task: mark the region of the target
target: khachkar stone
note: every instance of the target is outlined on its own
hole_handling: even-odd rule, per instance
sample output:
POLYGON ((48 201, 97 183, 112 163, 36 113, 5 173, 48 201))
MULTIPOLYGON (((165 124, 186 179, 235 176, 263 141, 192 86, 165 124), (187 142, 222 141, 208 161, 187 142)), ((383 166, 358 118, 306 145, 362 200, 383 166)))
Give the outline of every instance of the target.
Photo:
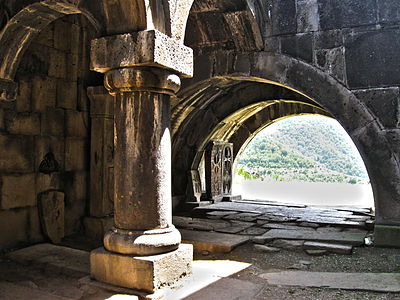
POLYGON ((206 186, 207 198, 216 201, 221 201, 223 197, 222 180, 222 158, 223 142, 217 141, 211 141, 207 146, 205 152, 205 166, 206 186))
POLYGON ((191 245, 181 245, 181 235, 172 223, 171 178, 170 102, 170 96, 180 89, 180 79, 177 74, 190 76, 192 71, 192 50, 155 30, 136 33, 119 35, 97 39, 92 42, 92 69, 105 73, 105 86, 114 97, 114 227, 104 236, 104 247, 91 252, 91 275, 94 279, 111 284, 154 293, 162 287, 170 286, 183 277, 191 274, 192 249, 191 245))
POLYGON ((223 145, 222 152, 222 192, 224 196, 227 196, 231 195, 232 189, 232 180, 233 150, 233 144, 231 143, 226 143, 223 145))

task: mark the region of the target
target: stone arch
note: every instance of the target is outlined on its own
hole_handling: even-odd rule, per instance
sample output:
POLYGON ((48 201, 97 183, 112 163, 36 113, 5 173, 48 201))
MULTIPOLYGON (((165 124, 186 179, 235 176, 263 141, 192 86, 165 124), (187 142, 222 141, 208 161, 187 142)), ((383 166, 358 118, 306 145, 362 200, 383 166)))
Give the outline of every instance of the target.
POLYGON ((0 99, 8 101, 15 100, 15 96, 16 84, 14 80, 19 64, 26 50, 34 39, 47 25, 56 20, 67 15, 78 14, 83 14, 92 24, 99 33, 101 29, 99 22, 87 11, 79 8, 72 4, 59 1, 46 0, 34 3, 24 8, 10 19, 0 33, 0 99))
POLYGON ((357 99, 353 93, 329 75, 310 65, 288 56, 262 52, 255 52, 242 55, 234 55, 232 64, 215 64, 210 54, 212 65, 203 65, 195 70, 194 78, 185 83, 186 88, 181 91, 173 109, 173 130, 175 134, 173 144, 173 157, 174 168, 183 172, 183 161, 194 157, 196 147, 200 138, 194 139, 193 131, 198 130, 199 126, 208 127, 208 132, 212 131, 219 122, 219 114, 214 112, 216 100, 221 99, 226 99, 220 102, 219 110, 227 111, 227 115, 243 106, 241 94, 252 92, 255 99, 283 99, 287 100, 294 97, 295 101, 317 106, 326 111, 342 125, 356 145, 363 159, 370 177, 375 200, 376 214, 376 223, 381 224, 398 224, 400 220, 400 180, 399 163, 394 152, 387 139, 390 138, 366 106, 357 99), (241 80, 240 84, 233 85, 226 79, 234 73, 241 80), (215 78, 202 83, 201 78, 207 77, 212 79, 212 74, 221 75, 218 86, 215 78), (183 138, 182 130, 190 131, 192 140, 183 138), (201 118, 195 118, 198 110, 204 111, 201 118), (186 142, 185 150, 179 147, 186 142), (205 70, 209 72, 208 76, 203 75, 205 70))

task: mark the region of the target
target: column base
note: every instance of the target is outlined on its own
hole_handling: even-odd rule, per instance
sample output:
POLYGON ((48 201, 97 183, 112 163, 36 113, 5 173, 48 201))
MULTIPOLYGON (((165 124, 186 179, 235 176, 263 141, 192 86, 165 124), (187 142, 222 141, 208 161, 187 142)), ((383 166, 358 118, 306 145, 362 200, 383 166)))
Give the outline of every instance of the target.
POLYGON ((384 247, 393 247, 400 248, 400 225, 381 225, 375 224, 374 229, 374 245, 384 247))
POLYGON ((178 281, 192 274, 193 249, 192 245, 184 244, 180 244, 177 250, 162 254, 147 256, 136 256, 126 255, 110 252, 101 247, 92 251, 90 255, 91 278, 108 284, 151 293, 155 293, 161 289, 176 284, 178 281))

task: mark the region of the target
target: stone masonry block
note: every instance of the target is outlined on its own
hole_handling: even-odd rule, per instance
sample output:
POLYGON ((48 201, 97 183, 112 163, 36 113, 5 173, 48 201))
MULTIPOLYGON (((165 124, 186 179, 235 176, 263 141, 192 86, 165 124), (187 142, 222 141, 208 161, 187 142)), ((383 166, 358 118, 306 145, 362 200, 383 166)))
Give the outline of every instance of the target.
POLYGON ((296 0, 273 0, 271 15, 272 21, 272 31, 273 35, 277 35, 288 34, 297 32, 296 9, 296 0))
POLYGON ((1 200, 0 204, 1 209, 6 209, 22 207, 31 206, 36 206, 35 181, 35 177, 33 173, 30 174, 14 175, 2 175, 1 180, 1 200))
POLYGON ((352 27, 356 27, 362 25, 377 24, 377 7, 376 0, 366 0, 362 1, 356 0, 344 0, 340 1, 334 0, 318 0, 318 7, 320 22, 320 29, 325 30, 352 27))
POLYGON ((84 139, 67 137, 65 141, 65 170, 68 171, 86 170, 89 166, 88 161, 89 152, 88 151, 88 141, 84 139))
POLYGON ((64 52, 59 50, 54 49, 50 49, 49 65, 48 74, 48 75, 52 77, 66 79, 67 77, 67 53, 64 52))
POLYGON ((183 45, 178 41, 171 38, 156 30, 147 30, 134 33, 111 36, 96 39, 92 41, 91 50, 92 70, 104 73, 108 70, 119 67, 148 66, 158 66, 172 70, 183 76, 190 77, 193 75, 193 53, 192 49, 183 45))
POLYGON ((399 22, 400 20, 400 8, 398 0, 377 0, 378 6, 378 14, 379 22, 390 23, 399 22))
POLYGON ((89 119, 88 112, 82 112, 70 110, 66 110, 65 113, 65 126, 66 136, 77 137, 86 137, 88 136, 89 126, 89 119))
POLYGON ((92 251, 90 257, 91 273, 91 277, 99 281, 108 283, 110 284, 153 293, 164 287, 171 286, 179 280, 192 274, 192 253, 193 249, 191 245, 185 244, 181 244, 178 249, 164 254, 149 256, 138 257, 118 254, 106 251, 104 248, 99 248, 92 251))
POLYGON ((50 77, 44 78, 38 76, 33 78, 32 87, 32 111, 44 111, 48 107, 55 107, 56 99, 56 80, 50 77))
POLYGON ((0 171, 13 172, 29 172, 33 171, 33 161, 34 163, 32 147, 33 143, 33 137, 13 136, 8 136, 0 135, 0 171))
POLYGON ((41 119, 41 134, 45 136, 64 136, 64 110, 62 109, 47 108, 42 114, 41 119))
MULTIPOLYGON (((79 74, 80 66, 79 54, 75 54, 69 53, 67 55, 67 80, 74 81, 75 83, 78 79, 79 74)), ((88 70, 88 69, 89 68, 85 69, 88 70)))
POLYGON ((77 82, 71 81, 58 80, 57 85, 57 107, 62 108, 69 109, 73 109, 75 110, 77 106, 77 82))
POLYGON ((318 3, 317 0, 299 0, 296 2, 297 20, 297 32, 311 32, 318 31, 319 27, 318 3))
POLYGON ((399 70, 400 52, 398 50, 400 47, 400 29, 390 29, 378 31, 361 32, 350 34, 345 37, 345 46, 346 50, 345 54, 348 83, 349 87, 354 89, 357 88, 374 87, 395 86, 400 84, 400 74, 399 70))
POLYGON ((372 89, 360 90, 354 91, 354 94, 363 102, 367 105, 379 120, 382 125, 387 129, 399 128, 400 124, 400 97, 399 88, 380 88, 376 89, 372 89))
POLYGON ((318 49, 328 49, 343 46, 343 35, 342 30, 329 30, 327 31, 319 31, 315 33, 315 48, 318 49))
POLYGON ((57 20, 54 24, 54 48, 65 52, 69 52, 71 48, 71 40, 72 26, 77 26, 63 20, 57 20))
POLYGON ((36 37, 34 41, 39 44, 49 47, 53 47, 54 45, 54 40, 53 36, 54 32, 54 23, 50 23, 50 24, 46 26, 43 30, 41 30, 37 37, 36 37))
POLYGON ((299 35, 285 37, 281 39, 281 49, 282 53, 287 54, 293 57, 298 58, 310 63, 313 59, 312 44, 312 40, 313 38, 311 34, 297 34, 299 35))
POLYGON ((37 113, 22 113, 20 114, 9 114, 6 121, 6 128, 8 132, 12 134, 31 135, 36 135, 40 134, 40 115, 37 113))
POLYGON ((42 162, 46 154, 50 152, 54 154, 55 159, 60 167, 60 171, 64 169, 65 152, 65 142, 63 137, 54 137, 52 136, 42 137, 38 136, 40 137, 35 137, 34 146, 35 159, 34 161, 35 171, 39 170, 40 163, 42 162))
POLYGON ((20 79, 18 83, 18 90, 16 102, 16 108, 17 112, 27 112, 31 111, 31 101, 32 85, 32 81, 31 81, 20 79))
POLYGON ((0 249, 4 249, 16 247, 22 243, 26 244, 28 240, 28 234, 27 230, 28 226, 28 209, 18 209, 14 210, 0 210, 0 249))

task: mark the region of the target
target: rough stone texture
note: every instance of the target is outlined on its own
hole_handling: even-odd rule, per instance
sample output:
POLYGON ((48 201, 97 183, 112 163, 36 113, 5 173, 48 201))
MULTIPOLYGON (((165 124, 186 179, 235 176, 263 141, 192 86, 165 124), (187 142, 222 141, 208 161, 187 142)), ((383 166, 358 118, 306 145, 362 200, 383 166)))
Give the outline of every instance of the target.
POLYGON ((83 221, 84 231, 85 229, 85 235, 96 240, 101 241, 102 241, 104 236, 106 232, 112 228, 113 224, 113 217, 105 217, 101 218, 95 217, 85 217, 83 221))
POLYGON ((346 55, 346 68, 349 88, 375 87, 397 85, 400 81, 400 76, 398 71, 398 63, 400 59, 400 55, 398 50, 400 46, 400 41, 398 37, 400 33, 399 29, 390 29, 383 31, 362 32, 348 35, 345 39, 346 55))
POLYGON ((281 41, 281 49, 282 53, 287 54, 292 56, 303 60, 309 63, 313 62, 312 41, 312 35, 308 34, 298 34, 298 35, 286 37, 283 37, 281 41))
POLYGON ((375 24, 377 21, 377 8, 376 1, 372 0, 366 0, 362 2, 355 0, 345 0, 341 1, 329 0, 318 1, 318 7, 321 29, 326 30, 340 28, 344 28, 363 25, 375 24))
POLYGON ((192 76, 193 68, 193 54, 191 49, 182 45, 177 41, 167 36, 156 30, 151 30, 130 34, 120 35, 97 39, 92 42, 92 69, 101 72, 117 67, 129 67, 141 65, 154 66, 158 66, 171 69, 185 76, 192 76), (125 49, 129 49, 129 51, 120 51, 121 46, 125 49), (111 53, 114 55, 103 55, 111 53))
POLYGON ((347 245, 330 243, 310 242, 308 241, 303 244, 303 248, 306 250, 326 250, 333 253, 342 254, 351 254, 352 250, 353 247, 351 245, 347 245))
POLYGON ((2 183, 1 188, 1 209, 8 209, 20 207, 32 206, 36 206, 36 197, 32 191, 34 191, 35 181, 34 174, 25 174, 23 175, 3 175, 1 178, 2 183))
POLYGON ((191 245, 181 244, 178 249, 168 253, 150 256, 136 256, 122 255, 106 251, 103 247, 92 251, 90 257, 91 277, 99 281, 106 282, 112 284, 137 290, 141 290, 152 293, 164 287, 173 285, 179 280, 184 278, 192 273, 192 253, 193 249, 191 245))

